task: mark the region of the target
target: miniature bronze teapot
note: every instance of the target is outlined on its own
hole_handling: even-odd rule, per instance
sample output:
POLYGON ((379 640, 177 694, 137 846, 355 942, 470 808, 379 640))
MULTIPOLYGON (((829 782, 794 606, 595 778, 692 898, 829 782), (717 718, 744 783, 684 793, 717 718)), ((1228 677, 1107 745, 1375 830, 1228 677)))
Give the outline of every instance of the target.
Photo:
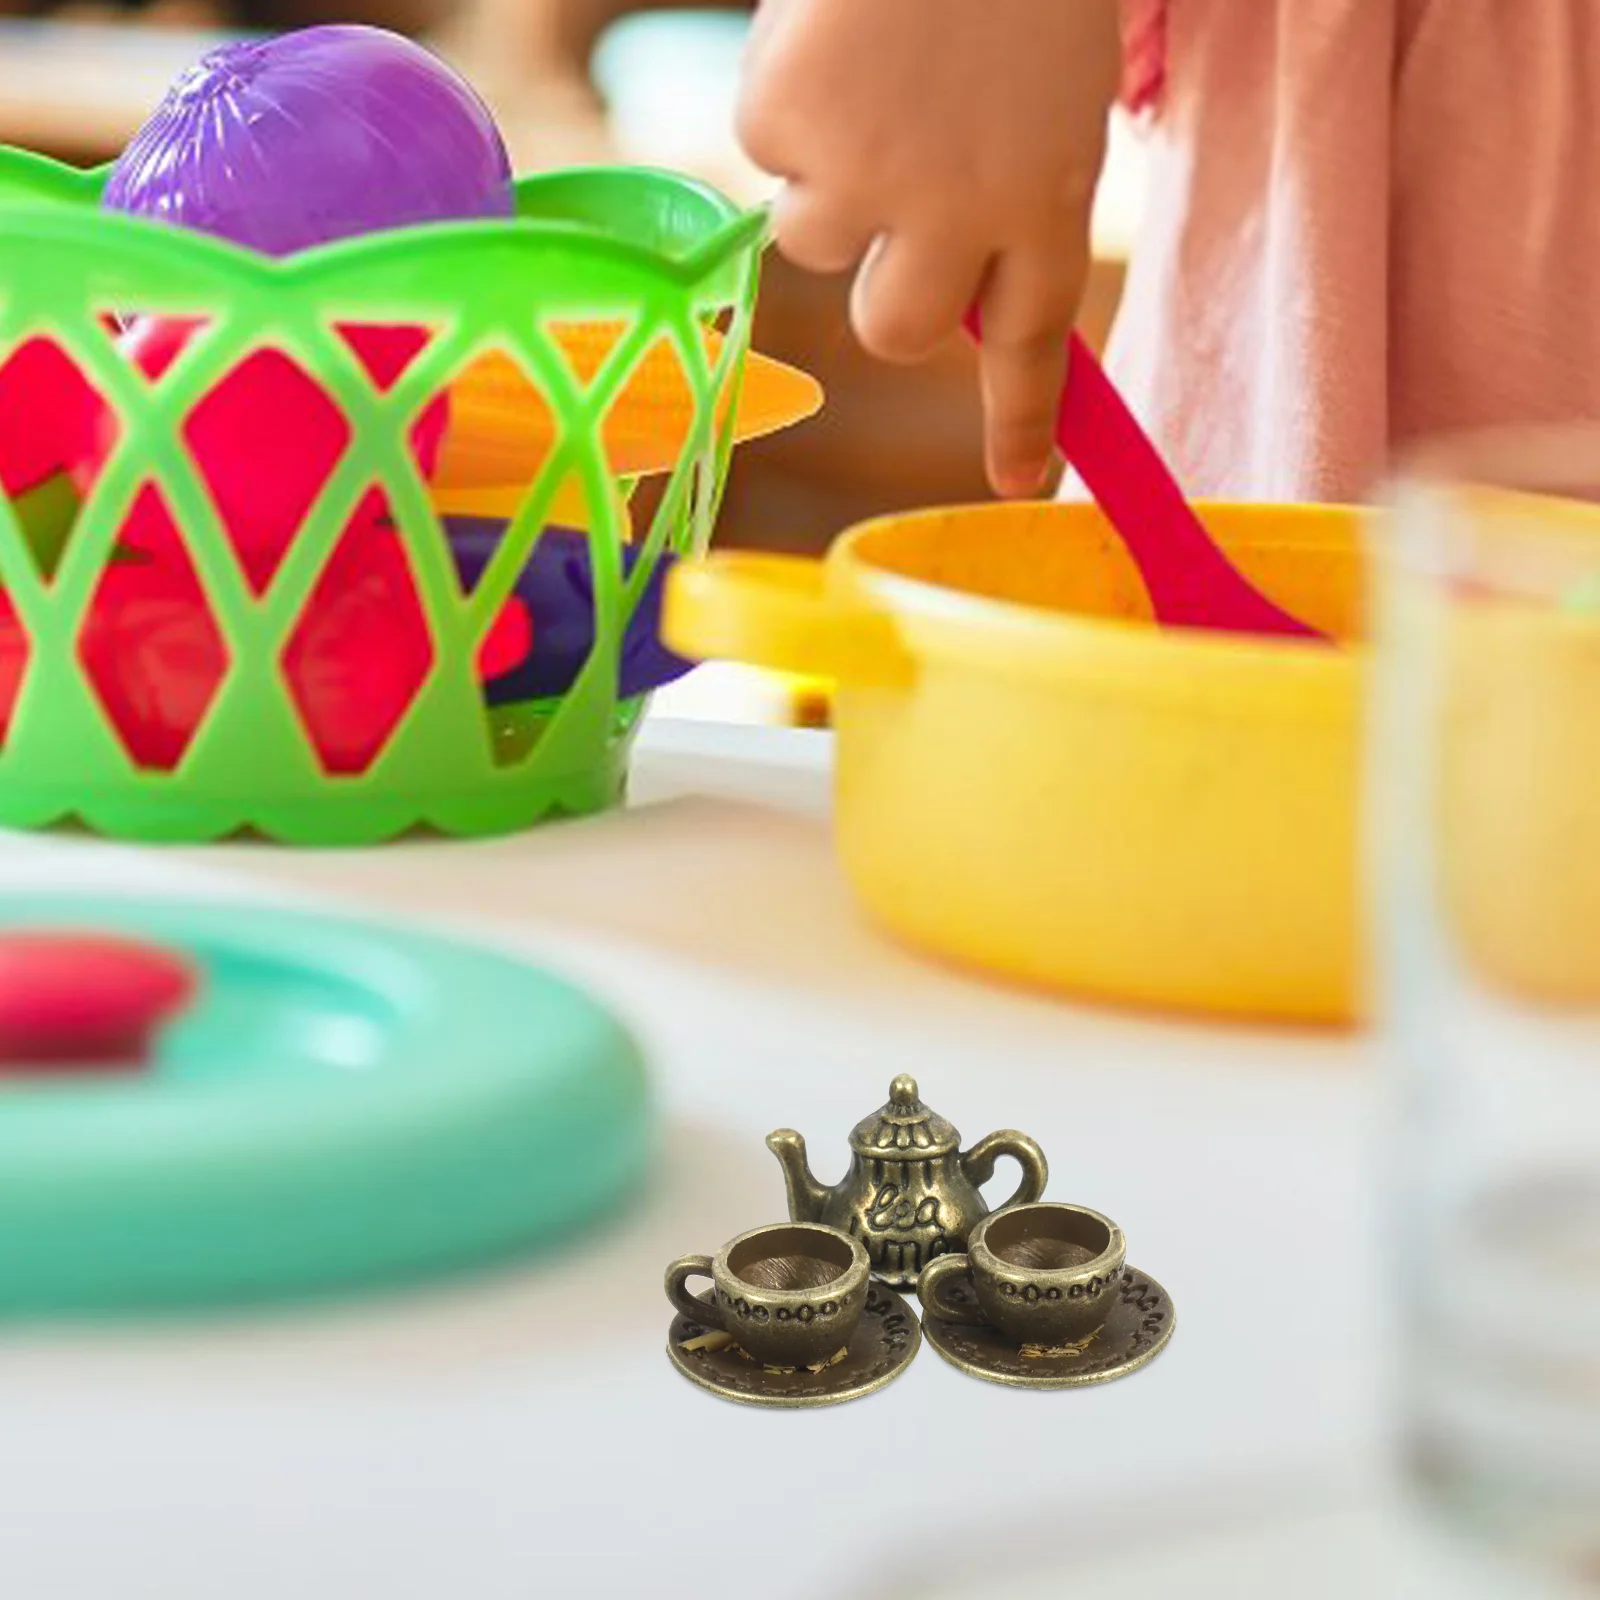
POLYGON ((810 1173, 803 1136, 791 1129, 775 1130, 765 1141, 784 1167, 791 1220, 828 1224, 862 1240, 876 1275, 895 1288, 913 1285, 924 1266, 937 1255, 965 1250, 968 1233, 990 1210, 978 1189, 992 1177, 998 1157, 1012 1156, 1024 1170, 1021 1184, 1005 1205, 1036 1201, 1045 1189, 1049 1166, 1036 1141, 1015 1130, 995 1131, 963 1153, 955 1126, 922 1104, 915 1079, 903 1074, 892 1081, 888 1103, 856 1125, 851 1134, 852 1164, 843 1181, 828 1189, 810 1173))

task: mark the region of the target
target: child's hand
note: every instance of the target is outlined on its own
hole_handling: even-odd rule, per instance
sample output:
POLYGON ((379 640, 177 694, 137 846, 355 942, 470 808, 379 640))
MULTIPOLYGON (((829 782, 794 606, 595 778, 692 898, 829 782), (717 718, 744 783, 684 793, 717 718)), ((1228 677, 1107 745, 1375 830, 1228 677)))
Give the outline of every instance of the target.
POLYGON ((1001 493, 1025 495, 1039 491, 1047 469, 1069 334, 1086 284, 1091 204, 1104 158, 1107 121, 1120 75, 1119 0, 761 0, 744 84, 739 133, 754 161, 788 181, 775 216, 778 243, 799 266, 826 273, 860 266, 853 298, 853 321, 866 348, 885 359, 916 362, 958 329, 967 306, 980 302, 984 327, 983 374, 990 478, 1001 493))

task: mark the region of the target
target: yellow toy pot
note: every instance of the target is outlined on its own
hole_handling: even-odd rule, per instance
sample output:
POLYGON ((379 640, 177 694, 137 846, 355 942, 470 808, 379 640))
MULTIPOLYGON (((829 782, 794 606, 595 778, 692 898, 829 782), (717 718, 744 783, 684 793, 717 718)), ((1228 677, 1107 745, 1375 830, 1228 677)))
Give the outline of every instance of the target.
MULTIPOLYGON (((993 505, 920 513, 868 523, 839 540, 825 562, 730 552, 678 570, 667 595, 668 642, 689 655, 739 660, 836 679, 839 847, 848 873, 873 915, 916 946, 1032 984, 1125 1002, 1253 1018, 1344 1023, 1360 1014, 1357 825, 1361 652, 1317 643, 1154 628, 1138 573, 1098 511, 1090 505, 993 505)), ((1334 508, 1210 505, 1199 510, 1235 561, 1274 600, 1342 641, 1360 636, 1365 590, 1359 513, 1334 508)))

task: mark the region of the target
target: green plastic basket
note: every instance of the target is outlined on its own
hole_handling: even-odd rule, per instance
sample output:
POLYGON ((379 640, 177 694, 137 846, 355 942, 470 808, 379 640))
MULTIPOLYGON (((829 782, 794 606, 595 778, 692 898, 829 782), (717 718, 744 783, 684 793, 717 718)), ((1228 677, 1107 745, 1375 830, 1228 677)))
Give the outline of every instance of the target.
POLYGON ((120 440, 53 564, 38 557, 49 506, 0 504, 0 578, 28 640, 27 664, 0 741, 0 824, 36 828, 72 818, 105 835, 146 840, 202 840, 249 831, 294 844, 367 844, 417 828, 477 836, 598 810, 619 800, 643 700, 619 698, 619 657, 627 622, 664 551, 696 555, 708 541, 731 455, 733 409, 749 343, 765 220, 676 175, 621 169, 571 171, 522 180, 516 220, 396 230, 276 262, 207 238, 100 211, 102 176, 0 148, 0 364, 31 338, 53 340, 117 413, 120 440), (376 485, 388 496, 432 640, 433 666, 373 762, 356 775, 325 772, 299 715, 281 662, 286 645, 358 499, 376 485), (80 660, 79 637, 135 493, 150 484, 166 498, 226 649, 228 669, 175 767, 141 767, 117 731, 80 660), (248 586, 182 430, 189 413, 245 356, 267 346, 288 354, 340 408, 352 436, 264 595, 248 586), (414 419, 468 364, 489 351, 509 354, 550 408, 556 441, 478 585, 464 595, 443 529, 407 444, 414 419), (557 496, 577 488, 587 506, 597 642, 571 688, 557 699, 488 708, 474 654, 544 529, 557 496), (620 551, 629 530, 626 485, 611 474, 601 425, 640 361, 665 338, 675 350, 694 401, 694 420, 626 580, 620 551), (120 311, 206 318, 209 330, 160 383, 148 383, 116 349, 100 319, 120 311), (432 341, 387 392, 380 392, 335 329, 336 324, 426 324, 432 341), (615 321, 625 329, 587 386, 565 357, 552 326, 615 321), (714 324, 725 333, 712 364, 703 332, 714 324))

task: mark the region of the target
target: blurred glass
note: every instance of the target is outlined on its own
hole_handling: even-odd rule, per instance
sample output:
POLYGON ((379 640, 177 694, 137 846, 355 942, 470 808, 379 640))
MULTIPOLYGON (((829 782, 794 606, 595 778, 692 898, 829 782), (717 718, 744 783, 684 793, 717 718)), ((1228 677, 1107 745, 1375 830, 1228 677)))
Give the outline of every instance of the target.
POLYGON ((1399 1062, 1399 1249, 1405 1472, 1426 1503, 1449 1522, 1600 1588, 1600 432, 1545 432, 1480 438, 1425 453, 1397 489, 1378 557, 1376 718, 1382 1003, 1399 1062))

